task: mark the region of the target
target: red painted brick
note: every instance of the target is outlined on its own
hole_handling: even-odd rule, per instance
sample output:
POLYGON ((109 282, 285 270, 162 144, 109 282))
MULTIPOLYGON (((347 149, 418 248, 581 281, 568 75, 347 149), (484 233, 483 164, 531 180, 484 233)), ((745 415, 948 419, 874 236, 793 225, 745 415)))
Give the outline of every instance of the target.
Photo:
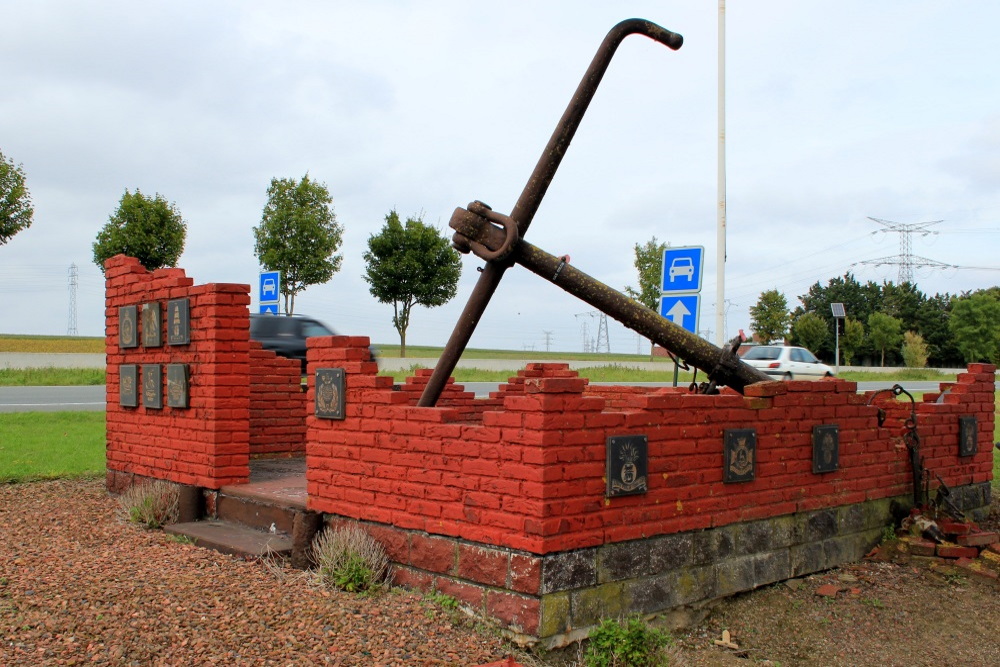
POLYGON ((410 541, 410 558, 409 565, 433 572, 445 574, 454 573, 457 553, 457 546, 455 542, 449 539, 422 536, 413 534, 410 541))
POLYGON ((510 556, 508 552, 470 545, 458 544, 458 562, 457 575, 461 578, 495 587, 502 587, 506 586, 510 556))
POLYGON ((540 601, 536 598, 515 594, 488 590, 486 598, 486 610, 488 614, 508 626, 523 633, 531 635, 537 633, 540 619, 540 601))
POLYGON ((958 544, 964 546, 977 546, 975 547, 987 546, 998 542, 1000 538, 996 532, 977 532, 979 531, 964 535, 960 535, 957 539, 958 544))
POLYGON ((945 558, 974 558, 978 557, 978 549, 972 547, 944 544, 937 544, 936 551, 937 556, 945 558))

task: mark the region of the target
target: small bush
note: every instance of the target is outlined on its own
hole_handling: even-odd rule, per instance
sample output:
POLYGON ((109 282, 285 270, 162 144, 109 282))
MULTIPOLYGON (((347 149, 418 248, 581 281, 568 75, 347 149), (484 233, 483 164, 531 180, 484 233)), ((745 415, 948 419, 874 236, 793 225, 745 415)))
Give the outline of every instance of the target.
POLYGON ((921 335, 915 332, 908 331, 903 334, 903 343, 901 351, 905 365, 909 368, 922 368, 926 367, 929 354, 928 346, 921 335))
POLYGON ((633 616, 624 621, 606 619, 589 634, 587 649, 584 658, 587 667, 658 667, 670 663, 666 650, 674 642, 668 633, 650 627, 640 618, 633 616))
POLYGON ((353 525, 334 529, 327 528, 313 540, 312 555, 318 567, 318 575, 322 583, 349 592, 373 592, 381 587, 389 578, 389 560, 382 546, 360 527, 353 525))
POLYGON ((119 497, 119 505, 126 519, 131 522, 139 524, 149 529, 157 529, 167 524, 176 522, 178 517, 179 490, 177 486, 166 481, 159 480, 133 486, 119 497))

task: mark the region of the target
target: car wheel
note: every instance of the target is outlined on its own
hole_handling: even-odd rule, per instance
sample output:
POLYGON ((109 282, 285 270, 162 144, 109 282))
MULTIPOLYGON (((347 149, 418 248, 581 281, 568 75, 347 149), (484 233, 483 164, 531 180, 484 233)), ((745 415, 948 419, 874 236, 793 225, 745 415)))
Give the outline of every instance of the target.
POLYGON ((786 373, 782 378, 783 381, 792 381, 793 377, 791 373, 786 373))

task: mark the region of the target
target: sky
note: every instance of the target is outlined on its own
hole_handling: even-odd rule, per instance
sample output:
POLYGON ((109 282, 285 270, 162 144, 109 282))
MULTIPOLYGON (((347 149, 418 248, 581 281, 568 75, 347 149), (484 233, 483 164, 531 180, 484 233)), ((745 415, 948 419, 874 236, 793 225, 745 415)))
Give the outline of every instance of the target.
MULTIPOLYGON (((65 335, 72 324, 70 269, 75 264, 77 334, 103 336, 105 283, 92 258, 92 244, 126 190, 161 195, 178 206, 188 226, 181 266, 196 283, 258 283, 253 239, 271 178, 312 178, 327 185, 344 232, 342 269, 328 282, 297 295, 295 312, 320 318, 341 333, 370 336, 374 343, 397 343, 390 304, 380 304, 368 291, 362 254, 390 210, 422 218, 447 233, 452 210, 479 199, 508 214, 604 35, 623 18, 642 17, 685 36, 677 52, 638 35, 622 43, 525 239, 554 255, 568 254, 574 266, 618 290, 637 283, 633 247, 650 240, 705 248, 699 332, 716 342, 719 4, 710 0, 495 2, 390 0, 161 2, 35 0, 8 5, 0 26, 0 152, 24 167, 35 210, 33 225, 0 247, 0 333, 65 335)), ((725 27, 726 187, 725 338, 750 328, 749 309, 765 290, 779 289, 793 309, 811 285, 852 272, 861 281, 899 281, 899 265, 864 261, 899 256, 908 237, 912 255, 950 266, 915 268, 915 282, 925 294, 964 292, 1000 284, 1000 91, 995 70, 1000 58, 1000 4, 977 1, 728 0, 725 27), (926 235, 888 232, 868 217, 909 225, 939 220, 926 235)), ((601 323, 594 309, 519 266, 508 270, 469 346, 542 352, 593 349, 601 323)), ((444 307, 414 310, 407 336, 410 345, 444 345, 477 279, 482 261, 466 255, 457 297, 444 307)), ((609 319, 608 341, 614 353, 649 349, 638 336, 609 319)))

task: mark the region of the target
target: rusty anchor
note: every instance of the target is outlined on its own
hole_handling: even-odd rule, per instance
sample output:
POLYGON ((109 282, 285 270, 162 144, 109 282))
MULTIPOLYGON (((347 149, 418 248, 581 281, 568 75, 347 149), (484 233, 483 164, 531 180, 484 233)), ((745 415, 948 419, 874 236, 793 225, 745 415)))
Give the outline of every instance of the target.
POLYGON ((600 46, 554 131, 509 216, 498 213, 482 202, 472 202, 467 209, 457 208, 448 224, 455 230, 454 246, 463 253, 471 252, 487 262, 417 405, 427 407, 435 405, 506 270, 517 263, 623 323, 627 327, 680 356, 709 375, 709 391, 717 384, 729 386, 742 392, 746 385, 772 379, 740 361, 736 354, 739 338, 721 349, 665 319, 636 301, 607 286, 569 264, 566 257, 556 257, 524 241, 524 236, 618 46, 630 34, 641 34, 674 50, 681 48, 684 37, 643 19, 627 19, 611 29, 600 46))

